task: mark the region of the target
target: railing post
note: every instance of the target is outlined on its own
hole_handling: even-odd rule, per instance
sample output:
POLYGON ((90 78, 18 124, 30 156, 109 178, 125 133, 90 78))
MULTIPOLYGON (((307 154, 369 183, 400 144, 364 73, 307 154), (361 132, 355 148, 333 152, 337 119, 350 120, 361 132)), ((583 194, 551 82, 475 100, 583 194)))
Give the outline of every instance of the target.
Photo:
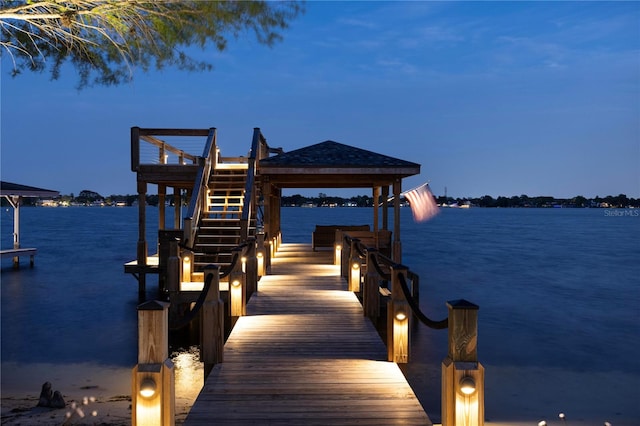
POLYGON ((246 302, 257 290, 258 276, 259 272, 258 261, 256 254, 256 241, 255 237, 250 237, 247 239, 246 262, 246 282, 247 286, 246 295, 246 302))
POLYGON ((391 267, 391 296, 388 303, 387 314, 387 337, 388 361, 392 361, 398 363, 408 363, 410 359, 410 308, 402 290, 399 275, 402 274, 406 282, 407 268, 402 265, 396 264, 391 267))
POLYGON ((192 251, 188 250, 183 250, 181 261, 181 267, 180 278, 181 282, 192 282, 192 277, 194 261, 194 255, 192 251))
POLYGON ((242 270, 242 263, 241 259, 242 253, 242 248, 234 248, 233 251, 234 258, 237 254, 238 258, 235 264, 234 268, 229 275, 229 303, 231 320, 231 324, 234 324, 238 317, 246 315, 246 282, 245 275, 242 270))
MULTIPOLYGON (((266 255, 267 251, 265 247, 265 233, 261 232, 257 234, 256 254, 257 268, 257 280, 266 274, 267 259, 266 255)), ((257 291, 257 285, 256 288, 257 291)))
POLYGON ((342 234, 342 241, 343 239, 341 258, 341 273, 340 271, 342 277, 348 278, 349 268, 349 262, 351 250, 351 246, 343 231, 342 234))
POLYGON ((376 325, 380 314, 379 279, 378 274, 373 265, 377 255, 377 251, 374 247, 367 250, 367 257, 366 272, 363 290, 363 307, 364 315, 368 317, 376 325))
POLYGON ((175 424, 175 391, 173 362, 168 358, 168 315, 169 303, 156 301, 149 301, 138 306, 138 364, 133 368, 132 377, 132 426, 152 425, 171 426, 175 424))
POLYGON ((341 230, 337 229, 336 229, 335 233, 334 248, 334 265, 341 265, 342 248, 343 242, 342 243, 343 238, 343 234, 341 230))
POLYGON ((351 242, 350 254, 349 263, 349 268, 348 281, 349 291, 356 292, 360 291, 361 267, 361 261, 359 256, 357 252, 356 246, 361 241, 358 239, 352 239, 351 242))
POLYGON ((170 296, 170 301, 172 295, 176 294, 180 290, 181 272, 181 261, 179 255, 178 240, 169 241, 167 264, 166 269, 167 278, 166 276, 166 289, 170 296))
POLYGON ((204 374, 205 380, 215 364, 223 362, 224 336, 224 302, 220 299, 219 282, 219 267, 216 265, 207 265, 204 270, 204 279, 206 284, 207 279, 211 274, 212 278, 211 285, 202 307, 201 326, 201 360, 204 364, 204 374))
POLYGON ((465 300, 457 300, 447 302, 449 314, 448 325, 448 355, 442 362, 442 426, 448 426, 464 425, 469 426, 484 426, 484 367, 478 362, 477 351, 477 324, 478 306, 465 300))

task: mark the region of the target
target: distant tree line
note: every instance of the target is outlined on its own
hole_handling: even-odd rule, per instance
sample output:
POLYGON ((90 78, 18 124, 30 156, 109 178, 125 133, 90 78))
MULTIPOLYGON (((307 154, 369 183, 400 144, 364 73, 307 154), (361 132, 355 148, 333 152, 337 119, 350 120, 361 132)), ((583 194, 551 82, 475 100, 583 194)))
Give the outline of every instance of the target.
MULTIPOLYGON (((623 194, 611 196, 588 198, 581 196, 576 196, 572 198, 557 198, 550 196, 537 196, 531 197, 524 195, 507 197, 501 196, 494 198, 489 195, 476 198, 471 197, 457 198, 440 196, 435 198, 438 205, 454 206, 469 205, 475 207, 534 208, 557 207, 567 207, 584 208, 589 207, 620 208, 633 207, 640 208, 640 199, 630 198, 623 194)), ((373 197, 364 195, 360 195, 347 198, 335 196, 330 196, 325 193, 319 193, 317 197, 309 197, 298 194, 282 197, 281 205, 291 207, 371 207, 373 203, 373 197)), ((96 192, 88 190, 82 190, 76 197, 73 193, 66 195, 61 195, 54 200, 57 204, 72 205, 94 205, 98 203, 102 205, 114 205, 118 204, 130 206, 138 203, 138 195, 133 194, 103 196, 96 192)), ((145 199, 148 206, 157 206, 159 202, 158 194, 148 194, 145 199)), ((42 202, 37 198, 25 198, 22 205, 36 205, 42 202)), ((164 201, 171 206, 175 202, 172 194, 167 194, 164 201)), ((183 196, 182 203, 185 204, 189 201, 183 196)), ((7 204, 3 197, 2 202, 3 206, 7 204)))
MULTIPOLYGON (((514 208, 518 207, 527 208, 562 207, 574 207, 578 208, 593 207, 608 207, 613 208, 640 207, 640 199, 629 198, 624 194, 613 196, 587 198, 583 196, 576 196, 572 198, 557 198, 550 196, 539 196, 531 197, 524 195, 508 197, 502 196, 495 198, 488 195, 476 198, 471 197, 457 198, 440 196, 435 198, 437 205, 455 206, 468 205, 475 207, 509 207, 514 208)), ((298 194, 290 196, 282 196, 281 206, 312 206, 316 207, 331 206, 347 206, 368 207, 373 205, 373 198, 369 196, 358 196, 349 198, 333 197, 320 192, 319 197, 306 197, 298 194)))

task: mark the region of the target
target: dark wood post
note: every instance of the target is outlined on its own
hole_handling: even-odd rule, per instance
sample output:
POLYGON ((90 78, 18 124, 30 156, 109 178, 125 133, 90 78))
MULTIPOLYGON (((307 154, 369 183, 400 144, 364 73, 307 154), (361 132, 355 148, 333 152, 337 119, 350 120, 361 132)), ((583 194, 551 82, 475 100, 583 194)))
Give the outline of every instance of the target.
POLYGON ((139 286, 139 300, 144 300, 146 289, 146 274, 147 254, 146 229, 146 194, 147 186, 146 182, 138 181, 137 185, 138 197, 138 230, 139 228, 137 247, 138 282, 139 286))
POLYGON ((349 261, 350 257, 351 245, 345 237, 344 231, 339 231, 341 232, 343 244, 342 243, 341 262, 341 267, 340 272, 342 277, 348 278, 349 268, 349 261))
POLYGON ((401 183, 401 179, 396 179, 393 184, 394 204, 394 224, 392 252, 392 258, 394 262, 398 263, 402 263, 402 246, 400 236, 400 205, 401 183))
POLYGON ((259 274, 258 267, 258 263, 256 245, 257 245, 255 237, 249 237, 247 240, 247 247, 245 255, 246 257, 246 282, 247 286, 246 295, 246 301, 248 302, 253 293, 257 291, 258 278, 259 274))
POLYGON ((378 253, 376 249, 371 248, 367 250, 367 257, 366 272, 363 293, 363 307, 364 315, 368 317, 376 325, 380 314, 379 281, 379 277, 373 263, 378 253))
POLYGON ((219 267, 216 265, 208 265, 204 270, 204 277, 205 283, 209 276, 211 276, 212 282, 202 307, 201 324, 201 360, 204 364, 204 374, 205 380, 215 364, 223 362, 224 338, 224 302, 220 299, 219 282, 219 267))

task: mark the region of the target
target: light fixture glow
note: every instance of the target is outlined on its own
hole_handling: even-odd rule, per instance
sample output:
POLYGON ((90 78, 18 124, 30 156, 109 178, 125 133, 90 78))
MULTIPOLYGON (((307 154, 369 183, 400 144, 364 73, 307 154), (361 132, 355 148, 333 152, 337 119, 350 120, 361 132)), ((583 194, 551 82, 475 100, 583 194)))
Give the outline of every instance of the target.
POLYGON ((476 385, 475 382, 472 377, 468 376, 464 376, 460 381, 460 390, 463 394, 468 395, 470 395, 474 393, 476 389, 476 385))
POLYGON ((395 316, 396 320, 400 321, 404 321, 407 317, 405 313, 402 311, 398 311, 395 316))
POLYGON ((359 265, 360 267, 359 263, 355 262, 352 264, 352 268, 355 270, 359 269, 359 265))
POLYGON ((139 392, 142 397, 147 398, 151 398, 155 395, 156 391, 156 385, 155 381, 151 378, 144 378, 140 384, 140 388, 139 392))
POLYGON ((240 285, 240 281, 238 280, 233 280, 232 283, 231 283, 233 287, 239 287, 240 285))

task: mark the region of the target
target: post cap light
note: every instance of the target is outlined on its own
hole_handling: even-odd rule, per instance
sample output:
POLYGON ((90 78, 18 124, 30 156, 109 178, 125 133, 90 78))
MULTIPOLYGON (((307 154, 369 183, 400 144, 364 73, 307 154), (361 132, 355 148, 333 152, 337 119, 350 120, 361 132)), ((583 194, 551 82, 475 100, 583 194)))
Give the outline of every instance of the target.
POLYGON ((186 256, 183 258, 183 262, 185 263, 189 263, 190 261, 190 257, 186 256))
POLYGON ((460 390, 463 394, 468 395, 470 395, 474 393, 476 389, 476 385, 474 380, 473 378, 469 376, 464 376, 460 381, 460 390))
POLYGON ((400 311, 395 314, 395 316, 396 320, 400 321, 404 321, 407 317, 405 313, 402 311, 400 311))
POLYGON ((139 392, 142 397, 147 398, 151 398, 155 395, 156 391, 156 385, 155 381, 151 378, 146 377, 148 378, 143 379, 140 385, 140 389, 139 392))
POLYGON ((342 248, 343 247, 339 244, 337 244, 336 247, 337 250, 341 250, 342 248))
POLYGON ((355 270, 359 269, 359 265, 360 267, 359 263, 355 262, 352 264, 352 268, 355 270))
POLYGON ((240 281, 238 280, 233 280, 232 283, 231 283, 233 287, 239 287, 240 285, 240 281))
POLYGON ((257 255, 258 258, 262 258, 263 257, 263 253, 262 252, 258 252, 257 255))

